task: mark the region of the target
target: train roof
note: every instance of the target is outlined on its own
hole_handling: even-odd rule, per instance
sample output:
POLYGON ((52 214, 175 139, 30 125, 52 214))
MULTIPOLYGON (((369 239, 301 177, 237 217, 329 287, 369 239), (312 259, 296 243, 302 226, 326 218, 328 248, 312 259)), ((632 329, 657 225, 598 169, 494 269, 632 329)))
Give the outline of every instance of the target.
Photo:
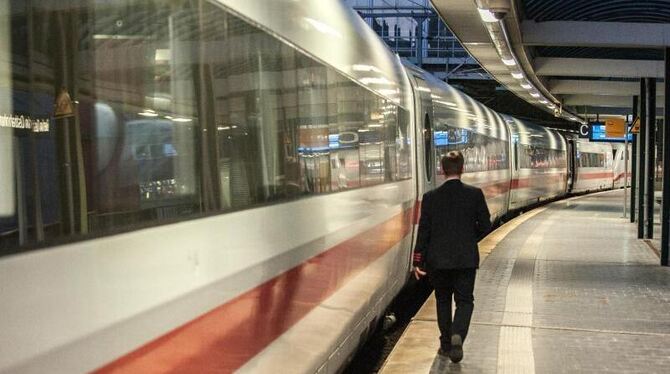
POLYGON ((438 79, 432 74, 405 61, 406 68, 422 78, 426 83, 428 87, 422 88, 430 90, 433 107, 435 126, 437 128, 443 125, 468 129, 484 135, 503 140, 508 140, 507 131, 503 119, 498 113, 464 93, 450 85, 438 79))
POLYGON ((348 76, 363 86, 405 108, 411 108, 412 98, 409 84, 399 58, 391 52, 385 44, 367 24, 348 6, 341 1, 307 0, 298 1, 292 0, 211 0, 212 2, 221 4, 240 17, 297 47, 308 54, 348 76))
POLYGON ((558 132, 536 124, 526 121, 520 120, 514 117, 507 115, 502 115, 505 120, 510 127, 512 139, 520 144, 530 145, 552 149, 561 150, 566 150, 567 146, 564 138, 558 132))

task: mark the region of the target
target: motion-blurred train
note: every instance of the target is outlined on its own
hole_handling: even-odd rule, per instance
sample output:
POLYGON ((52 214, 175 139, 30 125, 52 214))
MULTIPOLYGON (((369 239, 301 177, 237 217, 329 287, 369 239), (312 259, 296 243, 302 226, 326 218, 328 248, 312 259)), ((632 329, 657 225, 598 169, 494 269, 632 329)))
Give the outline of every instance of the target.
POLYGON ((36 0, 0 3, 0 13, 0 57, 0 71, 11 73, 0 80, 0 159, 0 372, 177 372, 331 373, 340 371, 408 280, 421 196, 442 182, 438 159, 449 150, 461 150, 466 157, 464 181, 483 188, 494 220, 542 201, 574 193, 618 187, 624 178, 622 146, 588 142, 495 112, 420 69, 401 62, 354 12, 338 1, 306 0, 172 0, 65 3, 36 0), (49 127, 15 126, 19 119, 48 120, 49 127))

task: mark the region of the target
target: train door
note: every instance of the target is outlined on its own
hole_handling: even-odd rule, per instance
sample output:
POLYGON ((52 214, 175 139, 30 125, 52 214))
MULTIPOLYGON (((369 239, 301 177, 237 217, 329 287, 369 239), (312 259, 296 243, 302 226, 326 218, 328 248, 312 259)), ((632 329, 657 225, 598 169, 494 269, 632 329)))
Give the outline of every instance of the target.
POLYGON ((578 170, 576 157, 577 147, 574 139, 567 139, 567 150, 568 154, 567 161, 568 172, 567 187, 567 191, 568 193, 572 192, 575 183, 577 178, 577 170, 578 170))
MULTIPOLYGON (((407 69, 409 79, 413 89, 414 107, 414 116, 413 120, 414 124, 415 154, 416 185, 417 200, 421 199, 424 193, 434 188, 435 182, 433 135, 433 116, 432 103, 430 95, 430 90, 425 80, 421 78, 420 73, 412 70, 410 65, 407 69)), ((407 260, 409 264, 409 269, 412 269, 413 251, 410 251, 410 255, 407 260)), ((417 234, 417 227, 414 226, 412 238, 412 243, 415 243, 417 234)), ((419 210, 415 210, 415 224, 418 224, 419 210)))
POLYGON ((435 153, 433 142, 433 112, 431 96, 431 91, 426 81, 416 73, 410 75, 415 94, 415 112, 417 148, 417 186, 419 196, 435 187, 436 166, 435 153))

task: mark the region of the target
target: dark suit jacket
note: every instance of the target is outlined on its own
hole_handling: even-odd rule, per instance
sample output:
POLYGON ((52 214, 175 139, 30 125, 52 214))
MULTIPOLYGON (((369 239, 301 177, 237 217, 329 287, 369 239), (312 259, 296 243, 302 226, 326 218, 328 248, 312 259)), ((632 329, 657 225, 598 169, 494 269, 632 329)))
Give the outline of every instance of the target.
POLYGON ((458 179, 446 181, 441 187, 424 194, 421 209, 421 215, 414 258, 415 265, 427 270, 448 269, 477 268, 479 263, 478 241, 491 230, 490 214, 482 190, 463 183, 458 179))

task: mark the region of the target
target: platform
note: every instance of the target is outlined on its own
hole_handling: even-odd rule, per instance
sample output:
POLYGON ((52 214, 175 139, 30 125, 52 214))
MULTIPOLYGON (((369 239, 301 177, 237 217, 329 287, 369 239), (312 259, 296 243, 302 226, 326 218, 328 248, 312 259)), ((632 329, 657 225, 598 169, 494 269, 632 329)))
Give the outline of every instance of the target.
POLYGON ((560 201, 521 216, 490 234, 480 245, 482 260, 475 287, 475 310, 469 335, 464 346, 464 360, 458 365, 436 355, 439 344, 434 299, 432 295, 410 324, 384 365, 381 373, 569 373, 584 372, 666 373, 670 364, 670 269, 659 266, 659 259, 649 244, 636 238, 636 226, 622 217, 622 191, 612 191, 560 201))

